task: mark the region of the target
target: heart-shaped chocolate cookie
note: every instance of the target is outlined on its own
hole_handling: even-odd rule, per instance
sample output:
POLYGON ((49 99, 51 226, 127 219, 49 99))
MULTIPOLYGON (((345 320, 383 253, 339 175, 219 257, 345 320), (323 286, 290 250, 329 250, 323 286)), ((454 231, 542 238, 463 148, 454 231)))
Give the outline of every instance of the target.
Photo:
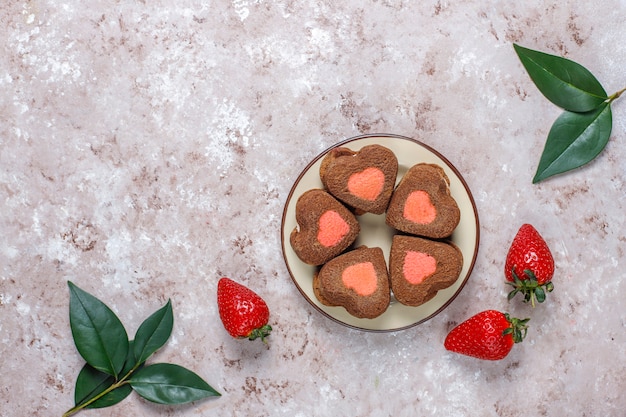
POLYGON ((458 279, 463 265, 463 257, 461 251, 451 243, 424 239, 419 237, 397 235, 393 237, 390 255, 389 271, 391 286, 394 296, 400 303, 411 306, 418 306, 433 298, 439 290, 449 287, 458 279))
POLYGON ((392 195, 386 214, 386 222, 389 226, 406 233, 437 239, 450 236, 460 221, 460 211, 456 202, 450 193, 449 180, 443 169, 439 165, 433 164, 419 163, 410 168, 402 178, 392 195))
POLYGON ((355 240, 360 230, 359 224, 356 218, 346 207, 325 191, 320 189, 311 189, 301 195, 296 203, 295 213, 298 226, 290 233, 290 243, 297 256, 304 262, 311 265, 320 265, 337 256, 351 245, 355 240))
POLYGON ((331 149, 321 162, 320 169, 320 178, 328 192, 349 206, 355 209, 357 214, 367 213, 382 214, 386 210, 395 185, 398 168, 398 162, 394 153, 386 147, 374 144, 363 147, 357 152, 345 147, 331 149))
POLYGON ((390 291, 388 273, 382 249, 377 247, 371 248, 362 246, 345 253, 331 260, 322 266, 318 273, 314 275, 313 286, 314 292, 319 301, 323 304, 331 306, 342 306, 353 316, 361 318, 374 318, 382 314, 388 307, 390 300, 390 291))

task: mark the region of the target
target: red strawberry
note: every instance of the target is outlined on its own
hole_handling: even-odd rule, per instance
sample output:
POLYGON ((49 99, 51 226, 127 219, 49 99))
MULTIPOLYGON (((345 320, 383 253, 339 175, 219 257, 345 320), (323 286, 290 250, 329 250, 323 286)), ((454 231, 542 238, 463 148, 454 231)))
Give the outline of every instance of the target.
POLYGON ((546 292, 550 292, 555 288, 551 281, 554 273, 554 261, 549 248, 545 241, 533 226, 529 224, 523 224, 514 238, 506 258, 504 271, 507 283, 514 288, 507 297, 510 301, 518 292, 523 294, 525 303, 530 301, 534 308, 535 301, 540 303, 544 301, 546 292))
POLYGON ((522 341, 526 335, 528 319, 521 319, 512 318, 507 314, 492 310, 486 310, 475 315, 452 329, 445 339, 444 346, 447 350, 485 360, 500 360, 507 356, 514 344, 522 341))
POLYGON ((269 310, 267 305, 261 297, 248 288, 228 278, 224 277, 219 280, 217 291, 217 301, 220 317, 225 328, 232 337, 239 338, 246 338, 253 340, 260 337, 262 341, 266 342, 265 338, 270 335, 272 328, 267 324, 269 319, 269 310))

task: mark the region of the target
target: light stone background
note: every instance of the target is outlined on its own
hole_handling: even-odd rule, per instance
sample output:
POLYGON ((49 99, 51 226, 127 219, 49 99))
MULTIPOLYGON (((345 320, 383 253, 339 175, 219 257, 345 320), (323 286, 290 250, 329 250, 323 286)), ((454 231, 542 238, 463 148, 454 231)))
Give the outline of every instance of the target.
POLYGON ((73 344, 68 321, 68 279, 108 303, 133 335, 142 320, 172 298, 175 318, 173 336, 153 360, 177 363, 196 371, 224 396, 178 407, 152 405, 133 395, 111 409, 82 412, 84 416, 623 416, 626 403, 625 223, 626 102, 615 102, 612 139, 598 159, 584 168, 537 185, 530 184, 547 134, 560 110, 545 100, 528 78, 512 48, 513 43, 569 57, 591 69, 610 94, 626 86, 626 2, 459 1, 199 0, 164 1, 4 0, 0 12, 0 416, 59 416, 72 405, 74 380, 83 363, 73 344), (419 326, 397 333, 367 333, 344 328, 319 314, 300 295, 289 276, 281 255, 280 228, 282 211, 291 186, 308 161, 334 143, 359 134, 384 132, 414 137, 441 151, 462 173, 474 193, 481 221, 481 244, 475 269, 463 291, 442 314, 419 326), (555 292, 536 309, 507 300, 502 270, 507 247, 521 223, 532 222, 548 240, 556 260, 555 292), (442 344, 449 329, 466 318, 488 307, 531 318, 529 337, 501 362, 485 362, 447 352, 442 344), (230 339, 220 323, 215 302, 216 282, 224 274, 248 285, 268 300, 274 330, 268 345, 230 339))

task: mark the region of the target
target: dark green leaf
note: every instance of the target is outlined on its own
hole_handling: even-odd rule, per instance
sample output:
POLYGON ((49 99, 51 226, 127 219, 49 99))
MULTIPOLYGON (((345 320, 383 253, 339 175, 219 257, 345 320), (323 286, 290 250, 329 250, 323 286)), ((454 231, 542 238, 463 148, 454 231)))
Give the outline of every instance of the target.
MULTIPOLYGON (((83 404, 101 393, 116 382, 114 377, 97 370, 88 364, 85 364, 78 376, 76 383, 75 394, 75 405, 83 404)), ((102 408, 114 405, 126 398, 132 391, 132 387, 126 384, 116 389, 115 389, 87 406, 86 408, 102 408)), ((128 356, 121 374, 123 376, 130 372, 136 363, 135 357, 132 349, 133 341, 130 341, 128 356)))
POLYGON ((117 378, 127 359, 129 344, 127 333, 119 319, 107 306, 95 297, 84 291, 68 281, 70 292, 70 324, 73 337, 77 349, 86 362, 96 369, 117 378))
MULTIPOLYGON (((76 382, 75 395, 75 401, 76 405, 80 405, 100 394, 115 383, 115 378, 112 376, 99 371, 86 363, 78 375, 76 382)), ((132 391, 131 385, 125 384, 113 390, 87 406, 85 408, 102 408, 114 405, 118 403, 128 396, 132 391)))
POLYGON ((162 363, 147 366, 133 374, 130 380, 131 386, 139 395, 148 400, 156 403, 165 404, 180 404, 198 400, 208 397, 221 395, 196 374, 189 370, 178 365, 162 363))
POLYGON ((606 91, 590 71, 581 65, 568 59, 525 48, 514 44, 514 49, 532 80, 545 97, 560 108, 574 112, 586 112, 595 109, 608 99, 606 91))
POLYGON ((133 347, 135 343, 132 339, 130 342, 129 340, 129 349, 127 359, 121 373, 119 374, 123 377, 126 376, 132 369, 136 367, 138 368, 142 366, 136 366, 137 364, 136 356, 135 356, 133 347))
POLYGON ((533 182, 536 183, 550 177, 579 167, 593 160, 605 147, 608 142, 612 128, 612 116, 610 105, 606 103, 594 111, 585 113, 575 113, 566 111, 559 116, 550 130, 533 182))
POLYGON ((143 362, 157 350, 163 346, 171 334, 173 326, 173 314, 170 299, 166 305, 154 313, 143 322, 137 331, 134 343, 134 353, 136 358, 139 363, 143 362))

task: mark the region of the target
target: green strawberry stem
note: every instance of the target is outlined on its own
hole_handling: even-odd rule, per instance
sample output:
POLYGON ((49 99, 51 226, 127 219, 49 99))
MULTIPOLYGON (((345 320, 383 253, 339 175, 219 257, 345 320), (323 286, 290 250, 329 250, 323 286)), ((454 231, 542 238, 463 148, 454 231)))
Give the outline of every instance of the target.
POLYGON ((267 343, 266 337, 270 335, 272 328, 270 325, 267 324, 259 328, 252 330, 248 336, 247 336, 249 340, 254 340, 258 338, 259 338, 265 343, 267 343))
POLYGON ((524 319, 520 319, 512 317, 507 313, 505 313, 505 317, 511 326, 504 330, 502 334, 504 335, 511 334, 515 343, 519 343, 523 341, 527 334, 529 318, 524 319))
POLYGON ((545 301, 546 296, 546 292, 553 292, 554 286, 551 281, 545 283, 540 285, 534 273, 528 269, 524 270, 524 274, 529 278, 524 280, 520 279, 513 268, 512 272, 513 282, 505 282, 515 288, 507 295, 508 301, 515 297, 518 292, 524 295, 524 302, 528 302, 530 301, 533 308, 535 307, 535 302, 542 303, 545 301))

